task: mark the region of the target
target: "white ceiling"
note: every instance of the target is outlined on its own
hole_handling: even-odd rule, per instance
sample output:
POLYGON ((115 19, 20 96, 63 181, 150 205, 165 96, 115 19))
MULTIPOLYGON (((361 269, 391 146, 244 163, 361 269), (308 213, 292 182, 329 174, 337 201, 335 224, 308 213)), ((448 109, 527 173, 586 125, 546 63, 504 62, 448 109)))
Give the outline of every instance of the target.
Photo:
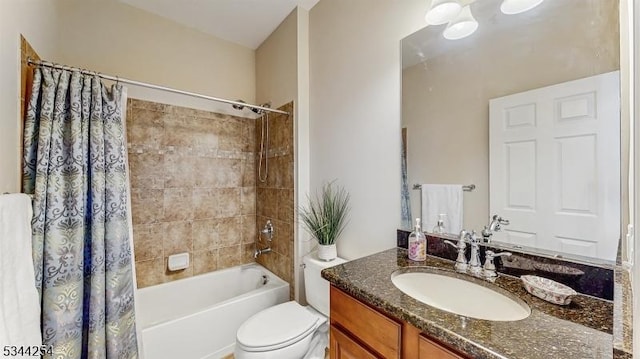
POLYGON ((119 0, 122 2, 146 11, 166 18, 217 37, 254 49, 258 47, 277 27, 296 6, 309 10, 320 0, 179 0, 119 0))

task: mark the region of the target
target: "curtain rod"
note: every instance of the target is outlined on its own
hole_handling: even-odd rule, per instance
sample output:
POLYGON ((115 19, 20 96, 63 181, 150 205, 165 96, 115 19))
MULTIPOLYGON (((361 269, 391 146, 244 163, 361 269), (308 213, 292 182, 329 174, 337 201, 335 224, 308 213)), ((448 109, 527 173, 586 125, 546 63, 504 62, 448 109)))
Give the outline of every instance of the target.
POLYGON ((99 73, 86 70, 39 60, 34 60, 28 57, 27 62, 28 64, 64 70, 78 71, 83 74, 96 75, 101 78, 114 81, 148 88, 163 91, 209 100, 244 107, 260 110, 283 114, 290 115, 288 112, 261 106, 249 104, 242 102, 219 98, 200 94, 147 83, 142 82, 99 73))

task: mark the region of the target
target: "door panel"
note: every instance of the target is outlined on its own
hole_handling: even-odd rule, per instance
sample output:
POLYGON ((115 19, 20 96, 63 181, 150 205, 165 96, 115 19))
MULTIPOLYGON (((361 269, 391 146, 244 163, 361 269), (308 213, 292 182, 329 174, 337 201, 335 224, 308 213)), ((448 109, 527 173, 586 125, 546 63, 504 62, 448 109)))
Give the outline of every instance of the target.
POLYGON ((614 260, 616 256, 620 222, 620 124, 619 73, 617 71, 490 100, 490 212, 511 220, 510 225, 494 235, 494 240, 529 246, 571 254, 614 260))

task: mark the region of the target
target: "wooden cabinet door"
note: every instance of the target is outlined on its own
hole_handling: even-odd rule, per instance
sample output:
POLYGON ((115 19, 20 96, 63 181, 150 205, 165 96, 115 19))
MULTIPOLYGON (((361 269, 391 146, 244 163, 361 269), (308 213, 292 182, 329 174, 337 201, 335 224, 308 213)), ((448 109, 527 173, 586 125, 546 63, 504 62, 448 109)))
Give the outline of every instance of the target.
POLYGON ((419 340, 419 359, 465 359, 464 357, 459 355, 435 342, 428 338, 423 335, 420 335, 419 340))
POLYGON ((375 310, 346 293, 331 285, 330 294, 330 316, 331 324, 337 324, 346 332, 350 334, 382 357, 388 359, 400 359, 401 343, 401 329, 402 327, 400 323, 375 310))
POLYGON ((330 328, 330 359, 377 359, 378 357, 372 353, 366 348, 362 346, 357 342, 355 341, 349 336, 333 325, 330 328))

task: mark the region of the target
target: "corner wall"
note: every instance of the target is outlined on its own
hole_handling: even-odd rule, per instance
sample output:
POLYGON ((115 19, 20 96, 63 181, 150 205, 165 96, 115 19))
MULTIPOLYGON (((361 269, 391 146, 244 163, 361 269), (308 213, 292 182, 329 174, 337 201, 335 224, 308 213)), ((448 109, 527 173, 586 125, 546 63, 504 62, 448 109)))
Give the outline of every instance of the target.
POLYGON ((319 187, 326 181, 336 179, 351 194, 351 215, 347 228, 337 243, 339 256, 349 259, 360 257, 395 246, 396 230, 400 224, 400 160, 401 138, 400 120, 401 102, 401 82, 400 39, 425 26, 424 15, 429 5, 429 1, 417 0, 388 1, 354 0, 350 1, 322 0, 310 12, 310 178, 311 190, 319 187))

